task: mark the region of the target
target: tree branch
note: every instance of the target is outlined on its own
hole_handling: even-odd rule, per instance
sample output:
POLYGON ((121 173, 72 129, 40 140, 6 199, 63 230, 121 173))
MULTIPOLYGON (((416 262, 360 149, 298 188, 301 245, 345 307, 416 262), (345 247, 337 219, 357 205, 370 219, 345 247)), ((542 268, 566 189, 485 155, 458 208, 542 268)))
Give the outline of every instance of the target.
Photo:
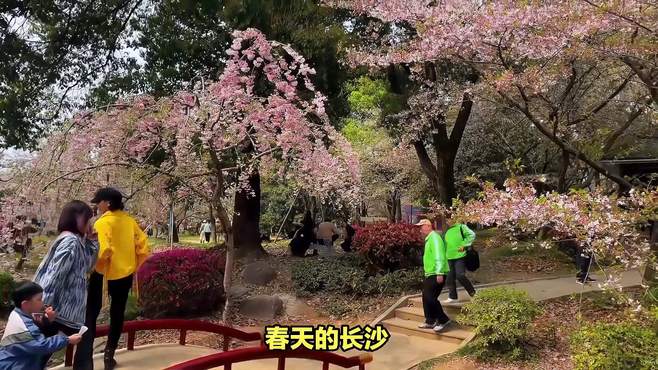
POLYGON ((425 174, 430 180, 433 184, 433 180, 437 175, 437 170, 435 166, 432 162, 428 154, 425 146, 423 142, 419 140, 412 142, 420 162, 421 168, 425 174))
POLYGON ((655 35, 656 32, 650 28, 627 16, 615 12, 610 10, 609 7, 602 7, 599 5, 594 3, 590 0, 581 0, 586 3, 598 9, 598 10, 602 10, 609 14, 624 20, 655 35))
POLYGON ((573 121, 568 123, 569 126, 577 124, 586 120, 590 118, 596 114, 608 105, 615 97, 621 93, 635 74, 636 73, 630 73, 624 80, 610 95, 597 106, 588 113, 577 118, 573 121))
POLYGON ((631 114, 624 124, 623 124, 614 131, 610 135, 606 140, 602 151, 604 155, 608 153, 612 148, 617 140, 632 124, 643 112, 642 109, 638 109, 631 114))
POLYGON ((469 93, 464 93, 462 99, 461 106, 457 117, 454 124, 450 137, 450 143, 455 149, 459 148, 460 143, 471 113, 473 102, 469 93))
MULTIPOLYGON (((556 135, 553 134, 550 129, 545 126, 531 113, 526 105, 522 106, 511 98, 506 94, 498 90, 498 94, 510 104, 524 114, 533 124, 538 130, 564 151, 573 155, 588 165, 595 170, 616 183, 619 184, 623 191, 630 189, 633 186, 627 180, 620 176, 611 173, 599 164, 592 160, 583 153, 570 145, 556 135)), ((517 86, 525 102, 527 102, 527 96, 521 87, 517 86)))

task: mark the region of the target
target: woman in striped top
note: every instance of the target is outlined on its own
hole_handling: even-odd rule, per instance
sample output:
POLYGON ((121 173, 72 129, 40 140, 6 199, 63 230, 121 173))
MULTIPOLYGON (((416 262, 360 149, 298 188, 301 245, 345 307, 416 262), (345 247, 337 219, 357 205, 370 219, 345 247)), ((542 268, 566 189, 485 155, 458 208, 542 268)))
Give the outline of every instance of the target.
POLYGON ((88 278, 90 271, 94 268, 98 253, 98 243, 90 221, 93 215, 91 208, 85 203, 77 199, 68 203, 62 210, 58 224, 59 236, 53 243, 37 270, 33 280, 44 288, 43 299, 44 304, 50 305, 58 313, 54 325, 58 330, 70 335, 77 332, 84 323, 86 310, 88 278))

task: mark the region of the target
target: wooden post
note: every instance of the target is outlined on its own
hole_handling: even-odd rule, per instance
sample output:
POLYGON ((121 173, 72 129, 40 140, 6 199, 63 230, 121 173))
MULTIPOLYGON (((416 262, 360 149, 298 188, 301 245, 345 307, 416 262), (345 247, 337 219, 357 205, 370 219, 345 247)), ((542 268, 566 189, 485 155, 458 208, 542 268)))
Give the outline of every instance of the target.
POLYGON ((68 345, 66 349, 65 358, 65 367, 71 367, 73 364, 74 346, 70 345, 68 345))
POLYGON ((182 345, 186 345, 186 336, 187 330, 185 329, 181 329, 180 331, 179 344, 182 345))
POLYGON ((135 331, 129 331, 128 334, 127 345, 127 349, 132 351, 133 349, 134 351, 135 335, 135 331))

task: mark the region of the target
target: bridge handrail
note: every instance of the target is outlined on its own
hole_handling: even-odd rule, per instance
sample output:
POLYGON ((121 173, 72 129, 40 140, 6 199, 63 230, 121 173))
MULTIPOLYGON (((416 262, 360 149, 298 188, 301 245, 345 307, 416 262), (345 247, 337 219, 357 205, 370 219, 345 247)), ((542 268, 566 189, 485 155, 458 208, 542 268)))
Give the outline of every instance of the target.
POLYGON ((231 370, 232 364, 242 362, 263 359, 278 359, 278 370, 285 370, 285 362, 287 358, 293 358, 314 360, 323 362, 322 370, 328 370, 330 364, 336 365, 345 368, 349 368, 358 366, 359 370, 365 370, 365 364, 372 361, 372 355, 368 353, 361 354, 357 356, 347 357, 335 353, 323 351, 314 351, 306 349, 286 350, 271 350, 262 345, 257 347, 252 347, 240 348, 226 352, 220 352, 179 363, 166 368, 165 370, 204 370, 224 366, 224 370, 231 370))
MULTIPOLYGON (((228 351, 231 339, 233 338, 244 341, 262 341, 262 335, 258 332, 248 332, 210 322, 198 320, 172 319, 158 319, 154 320, 145 320, 129 321, 125 322, 122 329, 122 333, 128 333, 127 344, 127 350, 134 350, 135 335, 137 331, 154 330, 180 330, 179 345, 186 345, 187 331, 195 331, 206 332, 223 335, 223 350, 228 351)), ((99 325, 96 330, 95 337, 103 337, 109 334, 109 325, 99 325)), ((73 358, 73 346, 69 345, 67 348, 65 360, 65 366, 71 366, 73 358)))

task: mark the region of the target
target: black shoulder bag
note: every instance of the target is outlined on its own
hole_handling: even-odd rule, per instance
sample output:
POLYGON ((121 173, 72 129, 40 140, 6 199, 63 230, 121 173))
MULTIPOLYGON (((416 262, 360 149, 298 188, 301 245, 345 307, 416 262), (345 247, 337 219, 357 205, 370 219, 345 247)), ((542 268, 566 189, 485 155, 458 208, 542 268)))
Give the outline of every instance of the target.
MULTIPOLYGON (((472 245, 466 248, 465 262, 465 266, 467 270, 472 272, 477 270, 480 266, 479 254, 472 245)), ((461 224, 459 227, 462 239, 464 241, 464 236, 461 224)))

